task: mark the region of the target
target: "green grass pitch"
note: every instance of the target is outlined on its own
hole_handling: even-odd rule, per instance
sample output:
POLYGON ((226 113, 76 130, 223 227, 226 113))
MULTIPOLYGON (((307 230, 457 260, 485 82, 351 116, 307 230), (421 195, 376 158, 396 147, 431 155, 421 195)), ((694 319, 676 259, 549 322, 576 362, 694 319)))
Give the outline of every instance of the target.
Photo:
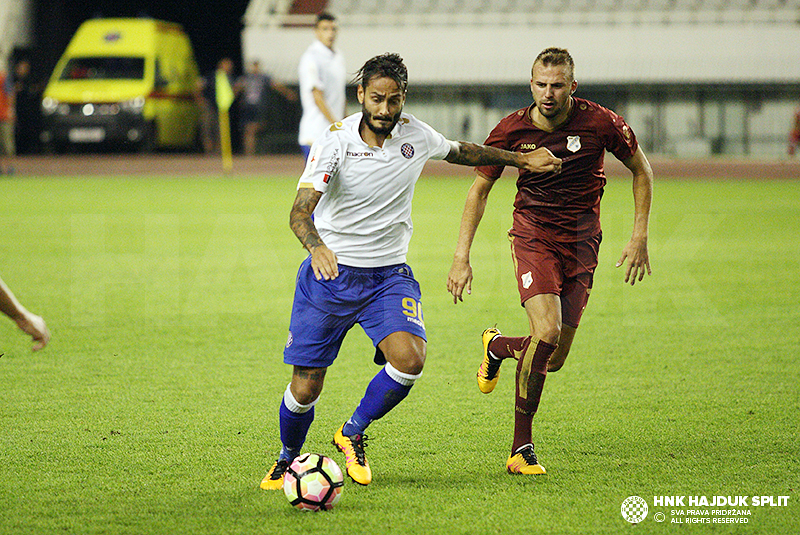
MULTIPOLYGON (((296 269, 304 254, 287 225, 297 177, 196 178, 188 177, 15 178, 0 181, 0 274, 26 306, 46 319, 54 337, 46 350, 32 355, 29 342, 7 319, 0 319, 0 534, 164 534, 394 534, 797 533, 800 529, 800 362, 800 187, 789 181, 679 181, 657 177, 651 227, 652 277, 630 288, 614 265, 631 230, 633 206, 629 179, 611 177, 603 203, 604 239, 592 297, 565 368, 549 376, 534 430, 538 453, 549 474, 539 478, 511 477, 504 472, 513 423, 513 366, 506 365, 494 394, 480 395, 475 383, 482 329, 495 324, 507 334, 526 334, 526 320, 518 303, 507 242, 515 180, 506 176, 495 188, 473 249, 474 293, 456 306, 444 287, 471 172, 460 178, 423 176, 414 201, 415 233, 408 258, 422 286, 429 343, 425 374, 404 403, 368 430, 374 482, 364 489, 346 481, 342 502, 331 513, 305 514, 291 509, 282 493, 257 489, 278 448, 277 406, 290 374, 282 359, 296 269), (790 496, 785 507, 747 507, 747 524, 673 524, 689 507, 653 507, 653 496, 718 496, 790 496), (622 501, 633 494, 647 499, 651 511, 642 523, 632 526, 619 514, 622 501)), ((330 371, 305 450, 330 455, 343 467, 343 458, 330 443, 331 435, 353 410, 374 372, 371 343, 356 327, 330 371)))

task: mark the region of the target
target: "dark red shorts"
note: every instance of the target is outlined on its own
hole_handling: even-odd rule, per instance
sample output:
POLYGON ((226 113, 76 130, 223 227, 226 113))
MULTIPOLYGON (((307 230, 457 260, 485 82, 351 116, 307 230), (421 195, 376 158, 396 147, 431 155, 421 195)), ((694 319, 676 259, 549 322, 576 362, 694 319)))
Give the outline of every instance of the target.
POLYGON ((509 234, 518 287, 522 304, 533 296, 543 294, 555 294, 560 296, 562 309, 562 323, 577 329, 592 288, 594 271, 597 265, 602 233, 585 241, 573 243, 554 242, 549 240, 524 238, 509 234))

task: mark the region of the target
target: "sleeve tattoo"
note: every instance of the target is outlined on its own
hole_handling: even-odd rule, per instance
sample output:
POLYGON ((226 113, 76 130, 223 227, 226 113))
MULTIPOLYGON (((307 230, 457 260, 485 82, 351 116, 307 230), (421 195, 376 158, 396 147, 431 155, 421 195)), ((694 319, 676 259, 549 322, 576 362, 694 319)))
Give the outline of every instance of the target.
POLYGON ((290 227, 301 243, 307 250, 311 251, 324 243, 320 237, 311 217, 316 206, 322 194, 311 188, 300 188, 298 192, 290 213, 290 227))
POLYGON ((451 152, 446 159, 449 163, 470 166, 493 165, 499 165, 516 166, 517 162, 517 158, 515 154, 511 152, 493 147, 468 142, 460 141, 457 142, 458 150, 451 152))

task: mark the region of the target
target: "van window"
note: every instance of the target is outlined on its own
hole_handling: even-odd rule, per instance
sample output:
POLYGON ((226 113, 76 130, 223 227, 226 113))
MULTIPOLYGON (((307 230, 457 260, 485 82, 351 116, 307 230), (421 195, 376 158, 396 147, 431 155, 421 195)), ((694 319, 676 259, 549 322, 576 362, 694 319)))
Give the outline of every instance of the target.
POLYGON ((107 80, 128 79, 135 79, 140 80, 144 78, 144 69, 145 61, 143 57, 74 57, 69 60, 61 73, 60 80, 91 80, 103 79, 107 80))

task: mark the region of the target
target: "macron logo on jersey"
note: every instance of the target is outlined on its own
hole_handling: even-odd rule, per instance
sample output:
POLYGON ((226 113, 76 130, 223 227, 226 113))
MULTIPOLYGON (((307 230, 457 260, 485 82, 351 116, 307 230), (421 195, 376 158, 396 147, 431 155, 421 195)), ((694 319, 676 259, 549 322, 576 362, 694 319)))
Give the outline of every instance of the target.
POLYGON ((348 157, 363 158, 372 158, 376 155, 374 153, 369 151, 357 152, 347 151, 346 154, 348 157))

